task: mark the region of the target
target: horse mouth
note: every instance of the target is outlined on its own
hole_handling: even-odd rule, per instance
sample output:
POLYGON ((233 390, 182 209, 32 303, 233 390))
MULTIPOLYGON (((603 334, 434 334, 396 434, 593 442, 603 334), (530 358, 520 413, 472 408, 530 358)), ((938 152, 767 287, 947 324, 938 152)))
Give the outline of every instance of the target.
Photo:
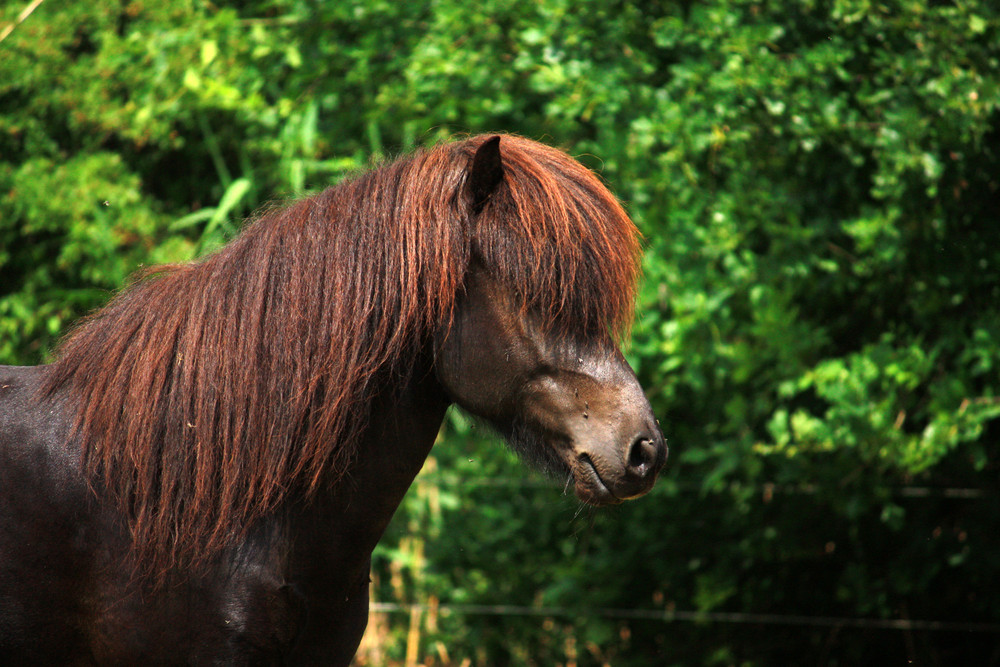
POLYGON ((583 502, 597 506, 621 503, 622 499, 616 497, 603 480, 589 455, 585 453, 579 456, 573 470, 575 482, 574 489, 576 496, 583 502))

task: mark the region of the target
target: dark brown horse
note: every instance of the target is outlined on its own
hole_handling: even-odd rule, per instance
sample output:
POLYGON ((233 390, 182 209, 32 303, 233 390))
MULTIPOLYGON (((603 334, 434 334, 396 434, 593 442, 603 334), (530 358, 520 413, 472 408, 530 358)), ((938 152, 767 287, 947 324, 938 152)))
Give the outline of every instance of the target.
POLYGON ((200 262, 150 271, 75 329, 52 366, 0 368, 0 664, 348 664, 367 621, 370 552, 427 455, 448 405, 454 402, 493 425, 524 456, 559 475, 573 475, 577 497, 594 505, 618 502, 648 492, 667 455, 663 439, 641 389, 615 343, 630 321, 637 272, 638 234, 618 203, 591 173, 563 153, 519 137, 476 137, 418 153, 280 210, 267 212, 224 249, 200 262))

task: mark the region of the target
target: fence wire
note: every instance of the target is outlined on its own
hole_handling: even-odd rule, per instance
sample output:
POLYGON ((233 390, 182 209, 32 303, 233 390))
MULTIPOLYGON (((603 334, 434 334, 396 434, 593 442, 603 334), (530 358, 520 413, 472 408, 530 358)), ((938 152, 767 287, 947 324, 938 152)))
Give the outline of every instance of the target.
POLYGON ((935 621, 929 620, 861 618, 756 613, 610 608, 573 608, 553 606, 487 605, 439 603, 435 605, 411 603, 371 602, 370 613, 406 613, 423 612, 434 609, 440 614, 535 617, 597 617, 615 620, 641 620, 648 621, 772 625, 850 628, 883 630, 1000 633, 1000 623, 935 621))

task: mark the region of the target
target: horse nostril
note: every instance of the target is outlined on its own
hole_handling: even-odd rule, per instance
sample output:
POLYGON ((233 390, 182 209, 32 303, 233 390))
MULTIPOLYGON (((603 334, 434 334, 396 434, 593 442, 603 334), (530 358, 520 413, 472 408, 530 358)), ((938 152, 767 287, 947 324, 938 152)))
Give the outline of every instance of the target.
POLYGON ((638 477, 644 477, 656 468, 655 466, 658 456, 657 448, 653 440, 649 437, 644 435, 640 435, 633 442, 629 450, 627 460, 627 467, 629 472, 638 477))

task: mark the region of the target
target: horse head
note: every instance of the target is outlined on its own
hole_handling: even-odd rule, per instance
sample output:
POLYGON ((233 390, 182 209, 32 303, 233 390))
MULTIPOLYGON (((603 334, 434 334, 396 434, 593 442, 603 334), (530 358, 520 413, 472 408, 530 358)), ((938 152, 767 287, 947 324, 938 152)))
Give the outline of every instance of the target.
MULTIPOLYGON (((577 498, 592 504, 608 504, 639 496, 650 490, 667 457, 667 447, 650 406, 635 375, 608 332, 562 325, 492 274, 487 262, 474 251, 450 324, 437 335, 435 369, 440 382, 455 403, 491 424, 521 456, 553 474, 573 475, 577 498)), ((474 223, 503 182, 503 163, 498 138, 485 141, 472 158, 464 195, 474 223)))
POLYGON ((480 268, 471 269, 463 296, 459 300, 452 325, 435 348, 437 377, 455 403, 494 426, 520 455, 551 473, 573 473, 577 497, 592 504, 614 503, 644 494, 651 488, 667 456, 667 448, 649 404, 631 368, 613 343, 597 344, 553 337, 534 312, 523 312, 509 292, 480 268))

